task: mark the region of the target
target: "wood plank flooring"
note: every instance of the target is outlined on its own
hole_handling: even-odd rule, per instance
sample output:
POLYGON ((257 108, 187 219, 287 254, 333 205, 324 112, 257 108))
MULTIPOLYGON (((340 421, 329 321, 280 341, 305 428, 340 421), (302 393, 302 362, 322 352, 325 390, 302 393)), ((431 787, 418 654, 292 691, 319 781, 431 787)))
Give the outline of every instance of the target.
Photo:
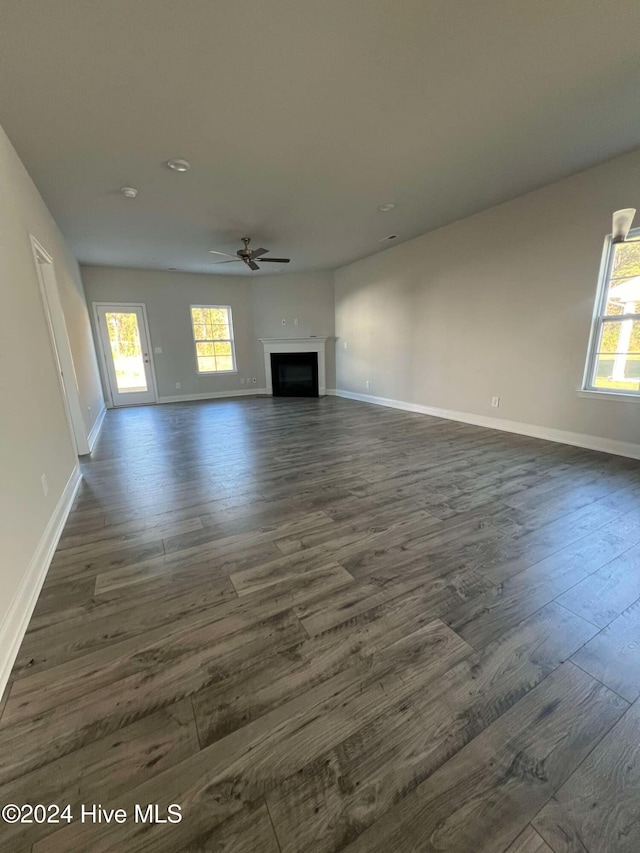
POLYGON ((124 409, 109 412, 51 567, 0 706, 0 803, 71 805, 72 823, 0 823, 0 850, 40 853, 197 853, 297 853, 446 851, 461 853, 638 853, 640 835, 640 462, 329 397, 318 399, 247 399, 124 409), (181 823, 136 823, 135 806, 175 804, 183 810, 181 823), (125 809, 126 823, 80 821, 82 804, 125 809))

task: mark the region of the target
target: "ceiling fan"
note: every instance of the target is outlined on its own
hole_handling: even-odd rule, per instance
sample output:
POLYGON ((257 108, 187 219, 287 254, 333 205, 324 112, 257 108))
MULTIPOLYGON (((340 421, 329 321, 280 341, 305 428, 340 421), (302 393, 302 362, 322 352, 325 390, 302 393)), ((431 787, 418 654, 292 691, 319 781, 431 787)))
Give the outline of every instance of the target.
POLYGON ((236 257, 227 253, 210 250, 210 253, 217 256, 221 256, 226 259, 210 262, 217 265, 226 263, 241 262, 246 264, 250 269, 255 271, 261 269, 255 261, 260 259, 260 263, 268 262, 275 263, 290 263, 290 258, 269 258, 263 257, 269 250, 264 248, 260 248, 255 250, 249 249, 250 237, 243 237, 242 240, 245 248, 237 250, 236 257))

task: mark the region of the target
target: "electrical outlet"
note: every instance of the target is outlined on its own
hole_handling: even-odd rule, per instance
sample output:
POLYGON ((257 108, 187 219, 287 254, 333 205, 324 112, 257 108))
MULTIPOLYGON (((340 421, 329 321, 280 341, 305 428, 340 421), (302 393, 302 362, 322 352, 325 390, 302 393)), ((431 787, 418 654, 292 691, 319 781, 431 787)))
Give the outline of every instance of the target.
POLYGON ((365 384, 366 388, 366 389, 370 389, 370 380, 366 380, 365 384))
POLYGON ((180 382, 176 382, 175 386, 178 391, 181 387, 181 383, 180 382))
POLYGON ((240 379, 240 383, 244 385, 245 384, 245 380, 244 377, 241 377, 240 379))
POLYGON ((500 397, 498 396, 493 396, 491 402, 491 406, 494 407, 499 407, 500 405, 500 397))
POLYGON ((345 350, 349 349, 348 348, 348 342, 345 340, 343 345, 345 350))
POLYGON ((250 377, 246 377, 246 383, 250 385, 251 379, 250 377))
POLYGON ((45 474, 43 473, 41 476, 41 483, 43 492, 45 497, 48 495, 48 482, 45 474))
POLYGON ((299 321, 296 317, 293 322, 294 326, 298 326, 299 325, 299 321))

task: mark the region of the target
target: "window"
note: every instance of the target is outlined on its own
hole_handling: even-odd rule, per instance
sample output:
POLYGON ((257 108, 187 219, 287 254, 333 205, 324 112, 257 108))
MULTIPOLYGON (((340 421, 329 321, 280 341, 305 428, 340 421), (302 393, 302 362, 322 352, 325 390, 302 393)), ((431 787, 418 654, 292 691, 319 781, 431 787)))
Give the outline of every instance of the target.
POLYGON ((191 318, 195 347, 198 373, 213 373, 232 372, 236 371, 231 310, 230 306, 191 306, 191 318))
POLYGON ((630 233, 626 242, 614 244, 609 240, 605 249, 602 280, 599 287, 584 386, 588 390, 640 396, 640 228, 630 233))

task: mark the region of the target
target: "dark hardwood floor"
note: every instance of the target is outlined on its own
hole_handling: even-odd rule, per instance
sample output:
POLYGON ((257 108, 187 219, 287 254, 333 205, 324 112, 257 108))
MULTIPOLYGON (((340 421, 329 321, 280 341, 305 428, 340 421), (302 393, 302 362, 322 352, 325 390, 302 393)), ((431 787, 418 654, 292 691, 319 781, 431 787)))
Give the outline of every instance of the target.
POLYGON ((54 559, 0 708, 0 803, 70 804, 73 823, 0 824, 0 851, 41 853, 196 853, 292 853, 446 851, 453 853, 638 853, 640 837, 640 462, 331 397, 323 399, 247 399, 110 411, 54 559), (180 805, 184 819, 176 824, 135 822, 135 804, 180 805), (126 824, 81 822, 81 804, 126 809, 126 824))

